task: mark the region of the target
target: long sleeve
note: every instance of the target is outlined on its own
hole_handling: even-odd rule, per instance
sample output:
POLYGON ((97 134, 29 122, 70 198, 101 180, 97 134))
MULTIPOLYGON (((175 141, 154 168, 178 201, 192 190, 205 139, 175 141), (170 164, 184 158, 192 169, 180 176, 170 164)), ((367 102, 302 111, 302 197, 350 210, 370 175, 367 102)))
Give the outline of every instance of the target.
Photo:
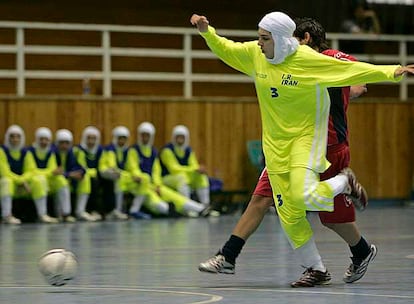
POLYGON ((189 157, 189 163, 188 167, 191 168, 192 171, 198 170, 200 167, 199 163, 196 156, 194 152, 191 152, 190 156, 189 157))
POLYGON ((125 170, 129 172, 132 176, 141 178, 145 182, 150 182, 150 177, 147 173, 142 172, 139 166, 139 157, 137 151, 134 149, 130 148, 128 152, 125 168, 125 170))
POLYGON ((1 166, 1 174, 2 176, 10 178, 17 182, 19 184, 23 183, 24 181, 24 179, 22 175, 14 174, 16 173, 12 172, 8 161, 7 158, 6 154, 3 149, 0 149, 0 161, 2 165, 1 166))
POLYGON ((177 160, 173 153, 170 149, 163 149, 161 152, 160 157, 163 163, 167 168, 171 174, 175 174, 185 172, 190 172, 194 171, 194 169, 188 166, 182 166, 177 160))
POLYGON ((313 74, 316 78, 316 82, 326 87, 340 87, 352 85, 357 85, 363 83, 386 82, 396 82, 402 79, 402 77, 395 78, 394 75, 395 70, 401 66, 397 65, 377 65, 361 62, 339 60, 316 52, 307 47, 303 46, 302 47, 307 56, 305 57, 301 57, 301 62, 294 62, 296 66, 303 67, 308 74, 313 74))
POLYGON ((256 41, 245 42, 243 43, 239 42, 235 42, 226 38, 217 35, 215 29, 209 25, 208 31, 204 33, 200 33, 205 40, 208 46, 214 54, 218 56, 224 62, 235 69, 249 76, 254 76, 254 66, 250 50, 253 48, 259 48, 256 41))
POLYGON ((110 169, 115 169, 117 168, 116 157, 115 152, 111 151, 104 151, 99 164, 99 170, 100 172, 104 172, 110 169))
POLYGON ((153 183, 157 186, 161 186, 162 185, 162 181, 161 168, 160 162, 158 158, 157 157, 154 161, 152 169, 152 179, 153 183))
POLYGON ((86 167, 86 163, 84 167, 78 162, 72 150, 70 150, 67 154, 66 162, 67 162, 66 168, 68 169, 64 172, 65 177, 69 177, 70 173, 76 171, 82 171, 82 172, 84 175, 86 171, 85 167, 86 167))
POLYGON ((37 166, 36 168, 36 163, 32 154, 32 153, 27 152, 24 159, 23 168, 23 177, 25 181, 29 178, 36 174, 37 166))
POLYGON ((87 162, 87 157, 86 152, 77 147, 73 147, 73 152, 76 158, 77 163, 85 170, 90 177, 95 178, 97 177, 97 169, 95 168, 89 168, 87 162))

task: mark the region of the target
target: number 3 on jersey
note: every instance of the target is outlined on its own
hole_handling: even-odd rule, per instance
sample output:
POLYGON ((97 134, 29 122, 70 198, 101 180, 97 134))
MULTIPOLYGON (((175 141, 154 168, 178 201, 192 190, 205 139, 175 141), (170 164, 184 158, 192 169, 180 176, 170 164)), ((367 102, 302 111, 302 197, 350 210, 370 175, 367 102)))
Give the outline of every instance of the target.
POLYGON ((283 201, 282 196, 281 194, 277 194, 276 196, 278 205, 280 207, 283 205, 283 201))
POLYGON ((270 88, 271 92, 271 97, 274 98, 278 97, 279 95, 277 91, 277 88, 272 87, 270 88))

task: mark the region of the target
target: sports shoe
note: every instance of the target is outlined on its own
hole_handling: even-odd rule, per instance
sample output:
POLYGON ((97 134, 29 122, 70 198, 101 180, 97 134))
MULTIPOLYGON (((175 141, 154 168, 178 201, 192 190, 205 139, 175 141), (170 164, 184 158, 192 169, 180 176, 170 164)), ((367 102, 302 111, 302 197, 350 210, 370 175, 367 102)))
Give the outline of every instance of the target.
POLYGON ((74 223, 76 222, 76 218, 70 215, 66 215, 68 216, 63 216, 62 219, 63 222, 70 223, 74 223))
POLYGON ((350 265, 346 271, 344 275, 343 280, 345 283, 352 283, 362 278, 365 274, 367 270, 368 264, 375 259, 377 253, 377 249, 375 245, 371 244, 370 248, 371 250, 370 254, 364 259, 360 265, 356 265, 352 263, 350 265))
POLYGON ((87 221, 91 222, 92 221, 96 221, 96 218, 92 215, 87 212, 82 212, 79 214, 77 214, 77 218, 82 221, 87 221))
POLYGON ((141 219, 148 220, 152 219, 152 216, 149 214, 139 211, 137 212, 130 213, 130 216, 134 218, 135 219, 141 219))
POLYGON ((19 225, 21 224, 21 220, 17 218, 12 215, 11 215, 4 217, 2 221, 2 222, 6 224, 19 225))
POLYGON ((39 217, 39 221, 42 223, 51 224, 55 223, 59 223, 59 220, 56 218, 48 216, 50 215, 44 214, 46 215, 43 215, 39 217))
POLYGON ((96 221, 101 221, 102 219, 102 215, 96 211, 92 211, 90 214, 94 219, 96 221))
POLYGON ((358 182, 354 173, 350 168, 346 168, 341 171, 342 175, 343 173, 348 179, 348 186, 347 193, 344 194, 352 201, 352 202, 356 208, 362 211, 363 210, 367 207, 368 203, 368 196, 366 191, 362 185, 358 182))
POLYGON ((108 214, 107 218, 109 219, 124 220, 128 220, 128 215, 119 211, 115 209, 116 210, 114 210, 109 214, 108 214))
POLYGON ((216 217, 220 216, 220 212, 213 209, 212 208, 211 206, 207 206, 206 208, 202 210, 199 214, 200 217, 216 217))
POLYGON ((331 276, 329 272, 327 270, 324 272, 312 269, 313 268, 307 268, 303 273, 302 277, 298 280, 294 282, 291 283, 291 287, 297 288, 302 287, 313 287, 317 285, 329 285, 331 282, 331 276))
POLYGON ((215 256, 202 263, 200 263, 198 268, 200 272, 218 273, 231 274, 235 274, 235 265, 231 263, 226 261, 224 256, 221 254, 219 254, 215 256))

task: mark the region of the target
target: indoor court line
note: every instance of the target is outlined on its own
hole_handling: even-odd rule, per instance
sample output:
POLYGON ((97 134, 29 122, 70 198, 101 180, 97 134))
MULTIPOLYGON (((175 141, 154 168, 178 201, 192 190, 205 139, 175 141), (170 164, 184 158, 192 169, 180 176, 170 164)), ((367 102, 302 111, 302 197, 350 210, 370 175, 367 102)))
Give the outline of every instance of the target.
MULTIPOLYGON (((186 304, 204 304, 213 303, 221 301, 224 298, 221 296, 211 294, 194 292, 179 291, 169 290, 163 290, 150 288, 136 287, 108 286, 109 285, 101 286, 88 286, 82 285, 76 286, 52 287, 48 285, 40 285, 18 286, 12 286, 0 285, 0 290, 3 289, 50 289, 58 291, 69 290, 100 290, 109 291, 107 290, 116 291, 135 291, 142 292, 163 293, 167 293, 180 295, 184 295, 205 297, 209 297, 211 299, 193 302, 189 302, 186 304)), ((179 287, 160 287, 166 289, 175 289, 179 287)), ((186 288, 185 286, 181 288, 186 288)))

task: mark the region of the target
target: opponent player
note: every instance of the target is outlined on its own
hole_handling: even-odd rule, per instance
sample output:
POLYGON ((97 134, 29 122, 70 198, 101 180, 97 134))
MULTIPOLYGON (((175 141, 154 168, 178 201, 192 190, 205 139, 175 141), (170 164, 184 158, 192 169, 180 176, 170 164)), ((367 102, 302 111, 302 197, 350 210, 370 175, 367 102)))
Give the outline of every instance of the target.
MULTIPOLYGON (((241 250, 243 245, 250 235, 255 231, 270 205, 273 205, 272 192, 266 169, 262 173, 247 209, 234 229, 232 235, 220 251, 220 253, 224 258, 217 257, 200 264, 200 271, 234 273, 235 261, 241 250), (219 258, 223 263, 210 263, 219 258)), ((344 195, 337 195, 334 200, 334 212, 319 212, 320 219, 323 224, 337 233, 348 243, 352 254, 352 263, 344 275, 344 281, 350 283, 359 280, 365 274, 369 262, 375 258, 376 252, 375 244, 370 246, 361 235, 355 221, 355 207, 349 203, 344 195)), ((327 158, 331 163, 331 167, 320 176, 322 181, 337 174, 349 165, 349 154, 347 120, 346 114, 351 93, 354 98, 366 91, 365 85, 360 86, 328 89, 331 101, 328 134, 328 141, 327 158)), ((339 59, 356 61, 354 57, 338 51, 328 49, 325 31, 319 23, 309 18, 295 19, 296 29, 293 35, 299 40, 300 44, 305 44, 322 53, 339 59)), ((303 280, 302 284, 313 285, 312 281, 303 280)))
POLYGON ((366 193, 351 170, 347 168, 340 174, 325 181, 319 181, 319 175, 330 166, 325 157, 327 141, 327 132, 330 102, 327 87, 337 87, 383 81, 396 81, 406 72, 414 73, 414 66, 377 66, 358 62, 342 61, 319 54, 307 46, 300 46, 293 34, 296 24, 286 14, 274 12, 265 16, 259 23, 259 41, 237 43, 217 35, 205 16, 193 15, 190 21, 196 26, 212 51, 221 59, 234 68, 254 78, 262 117, 263 137, 263 148, 276 207, 282 227, 292 246, 299 255, 302 264, 307 270, 305 274, 314 284, 325 284, 330 282, 330 275, 323 263, 315 244, 311 227, 306 218, 306 211, 333 211, 333 198, 339 194, 346 194, 358 208, 363 209, 367 203, 366 193))

